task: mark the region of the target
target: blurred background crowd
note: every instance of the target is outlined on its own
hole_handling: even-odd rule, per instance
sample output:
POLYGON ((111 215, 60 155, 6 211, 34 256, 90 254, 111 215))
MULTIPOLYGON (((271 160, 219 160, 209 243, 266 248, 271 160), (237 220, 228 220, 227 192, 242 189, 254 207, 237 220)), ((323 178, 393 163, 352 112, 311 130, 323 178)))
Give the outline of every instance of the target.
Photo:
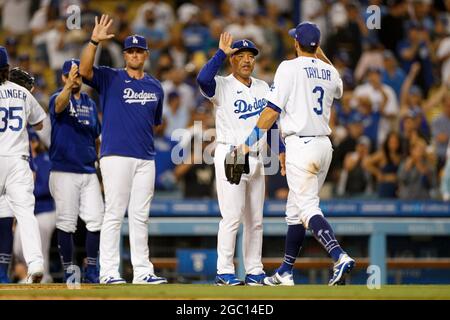
MULTIPOLYGON (((255 42, 260 49, 254 75, 271 84, 277 67, 282 60, 295 58, 293 40, 286 31, 300 22, 308 20, 318 24, 322 32, 321 46, 339 71, 344 82, 344 94, 341 100, 335 101, 332 112, 332 140, 335 152, 332 165, 321 198, 339 198, 450 199, 450 150, 449 146, 450 128, 450 0, 372 0, 362 1, 340 0, 272 0, 173 1, 0 0, 1 14, 0 41, 8 50, 12 67, 18 66, 32 73, 36 79, 35 95, 45 109, 51 95, 61 84, 61 67, 65 60, 79 57, 82 48, 89 39, 96 16, 106 13, 115 19, 111 31, 116 37, 102 44, 94 63, 119 68, 123 67, 122 44, 125 37, 134 33, 142 35, 148 40, 151 53, 145 70, 161 81, 165 93, 164 124, 156 133, 156 196, 175 198, 215 198, 214 167, 197 160, 190 164, 175 165, 171 160, 172 149, 179 143, 170 137, 178 129, 188 129, 193 139, 200 130, 193 123, 201 120, 200 129, 214 129, 214 111, 210 102, 201 95, 195 80, 197 73, 217 49, 220 33, 227 30, 236 39, 246 38, 255 42), (78 23, 76 18, 71 18, 71 5, 77 5, 81 10, 80 29, 68 30, 66 22, 78 23), (380 29, 369 29, 366 22, 375 17, 366 8, 376 4, 380 29)), ((267 197, 286 200, 288 190, 285 178, 276 175, 267 177, 267 197)), ((220 72, 227 75, 230 71, 227 63, 220 72)), ((86 87, 94 98, 95 92, 86 87)))

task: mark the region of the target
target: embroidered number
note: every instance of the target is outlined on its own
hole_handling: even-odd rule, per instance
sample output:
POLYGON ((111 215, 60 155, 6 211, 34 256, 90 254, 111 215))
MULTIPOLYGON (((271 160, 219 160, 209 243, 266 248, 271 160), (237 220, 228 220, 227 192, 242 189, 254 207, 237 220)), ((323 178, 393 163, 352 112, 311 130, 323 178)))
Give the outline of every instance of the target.
POLYGON ((313 108, 314 112, 318 115, 321 115, 323 112, 323 103, 324 91, 322 87, 318 86, 316 86, 313 90, 313 92, 314 94, 318 92, 320 93, 320 95, 318 99, 319 107, 315 107, 313 108))
POLYGON ((22 129, 23 125, 23 120, 19 114, 18 116, 18 112, 22 111, 24 109, 21 107, 10 107, 9 110, 3 107, 0 107, 0 132, 5 132, 8 128, 12 130, 13 131, 19 131, 22 129), (8 121, 10 125, 8 127, 8 121))

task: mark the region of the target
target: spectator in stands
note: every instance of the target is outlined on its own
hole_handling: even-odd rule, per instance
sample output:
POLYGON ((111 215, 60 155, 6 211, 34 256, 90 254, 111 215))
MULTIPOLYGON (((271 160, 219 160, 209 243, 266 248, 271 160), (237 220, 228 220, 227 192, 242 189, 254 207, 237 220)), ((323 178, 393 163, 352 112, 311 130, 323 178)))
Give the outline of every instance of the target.
POLYGON ((254 23, 252 16, 248 15, 245 11, 239 11, 235 22, 227 26, 224 30, 232 34, 234 39, 248 39, 254 42, 258 46, 265 46, 266 41, 264 37, 264 33, 262 28, 254 23))
POLYGON ((14 67, 18 66, 18 57, 19 53, 18 49, 19 45, 19 42, 17 38, 13 36, 10 36, 5 39, 5 47, 8 53, 8 55, 10 67, 14 67))
POLYGON ((381 18, 381 27, 378 31, 378 35, 381 42, 386 49, 391 51, 397 54, 397 46, 399 42, 405 38, 404 26, 406 22, 408 17, 408 13, 407 0, 387 0, 388 11, 386 15, 381 18))
POLYGON ((161 125, 155 128, 155 137, 154 142, 156 154, 155 157, 155 166, 156 170, 155 175, 155 190, 171 191, 176 189, 176 180, 174 174, 175 165, 171 158, 172 150, 177 143, 178 142, 172 140, 164 134, 167 122, 164 117, 161 125))
POLYGON ((163 109, 163 116, 167 124, 164 133, 165 136, 170 138, 171 134, 178 129, 182 129, 186 128, 190 118, 190 113, 191 109, 185 107, 181 107, 181 101, 179 93, 175 90, 170 92, 167 96, 167 107, 163 109))
MULTIPOLYGON (((325 47, 328 55, 334 57, 337 51, 345 50, 350 55, 350 67, 354 69, 362 53, 362 40, 367 33, 367 28, 359 12, 358 2, 350 2, 345 4, 346 16, 345 23, 337 27, 336 31, 329 37, 325 47)), ((330 17, 336 16, 332 8, 330 12, 330 17)), ((348 1, 340 1, 344 3, 348 1)))
POLYGON ((174 11, 171 5, 162 1, 158 0, 148 0, 137 9, 137 14, 133 23, 133 29, 137 29, 145 26, 146 22, 145 19, 146 12, 150 10, 154 12, 155 22, 158 27, 168 30, 172 27, 175 21, 174 11))
POLYGON ((437 62, 442 65, 441 70, 441 77, 442 81, 448 81, 449 78, 450 80, 450 36, 447 36, 446 38, 441 41, 437 50, 436 57, 437 55, 437 62))
POLYGON ((354 91, 355 103, 360 106, 359 111, 367 122, 365 125, 365 135, 369 136, 374 146, 376 146, 380 143, 385 140, 387 133, 393 129, 395 119, 398 115, 399 108, 396 96, 394 90, 390 87, 382 83, 381 78, 381 69, 376 67, 372 67, 368 70, 366 78, 367 82, 356 87, 354 91), (371 119, 370 124, 368 121, 371 119))
POLYGON ((338 196, 355 197, 364 197, 370 194, 370 176, 363 166, 363 163, 368 156, 370 151, 371 145, 370 138, 363 136, 357 140, 356 149, 354 152, 347 153, 344 159, 343 168, 338 184, 337 193, 338 196))
POLYGON ((334 181, 338 181, 341 170, 343 166, 344 160, 347 154, 355 151, 357 142, 359 138, 363 135, 364 129, 363 123, 360 116, 356 113, 352 113, 354 114, 349 118, 345 127, 347 131, 347 136, 335 147, 335 151, 333 155, 330 172, 332 172, 331 176, 334 181))
POLYGON ((393 198, 397 197, 397 186, 398 182, 397 171, 402 159, 401 145, 400 136, 395 132, 390 132, 383 144, 382 149, 369 156, 363 163, 364 168, 376 178, 377 186, 377 193, 379 198, 393 198))
POLYGON ((383 54, 384 62, 384 67, 382 71, 382 82, 387 85, 393 89, 396 95, 397 101, 400 102, 401 88, 404 81, 405 81, 406 75, 402 68, 399 67, 397 60, 394 54, 389 50, 385 50, 383 54))
POLYGON ((212 198, 215 193, 214 183, 215 173, 213 164, 208 164, 203 161, 203 153, 208 144, 208 142, 199 141, 192 138, 189 159, 187 162, 176 166, 174 173, 177 180, 181 182, 183 186, 183 194, 184 198, 212 198), (195 152, 195 143, 201 143, 202 145, 201 152, 195 152))
MULTIPOLYGON (((186 70, 183 68, 173 68, 168 74, 168 79, 162 82, 162 87, 165 94, 167 96, 170 92, 177 91, 180 97, 180 108, 185 109, 188 114, 194 107, 195 102, 194 97, 194 89, 186 83, 186 70)), ((164 110, 168 105, 166 100, 164 103, 164 110)))
POLYGON ((338 71, 341 78, 343 80, 344 88, 349 89, 353 89, 355 86, 355 82, 353 74, 353 72, 349 67, 350 58, 347 52, 342 50, 337 52, 333 59, 333 64, 334 66, 337 70, 338 71))
POLYGON ((193 14, 184 27, 182 33, 182 37, 183 43, 188 53, 191 54, 197 51, 201 51, 205 52, 207 50, 207 46, 209 42, 209 36, 210 38, 209 30, 207 27, 201 24, 199 18, 199 13, 193 14))
POLYGON ((359 83, 367 73, 370 68, 376 68, 382 70, 384 66, 383 55, 383 48, 380 42, 375 38, 368 38, 364 45, 364 50, 356 66, 354 74, 355 82, 359 83))
POLYGON ((410 21, 407 27, 408 31, 407 34, 407 38, 399 42, 397 47, 397 51, 401 59, 402 67, 405 72, 409 72, 412 65, 417 61, 420 65, 420 71, 416 78, 416 84, 420 86, 427 96, 429 90, 433 83, 432 64, 434 57, 434 53, 430 37, 430 35, 424 27, 416 22, 410 21))
POLYGON ((2 7, 2 29, 6 30, 8 34, 17 35, 25 35, 29 31, 30 13, 32 4, 32 0, 23 0, 19 1, 15 0, 3 0, 0 4, 2 7))
POLYGON ((447 93, 444 100, 442 114, 438 117, 432 122, 432 138, 435 145, 438 164, 437 165, 438 172, 444 165, 446 159, 447 147, 449 145, 450 131, 450 94, 447 93))
POLYGON ((418 117, 414 111, 410 110, 408 113, 401 118, 401 128, 400 132, 401 136, 402 148, 403 156, 409 156, 410 148, 411 150, 411 145, 416 144, 414 143, 420 139, 426 140, 420 131, 421 117, 418 117))
POLYGON ((442 173, 441 183, 440 186, 440 190, 442 195, 442 199, 445 201, 450 201, 450 143, 449 143, 447 148, 447 152, 446 163, 442 173))
MULTIPOLYGON (((418 63, 414 63, 411 68, 402 86, 400 104, 400 117, 404 117, 408 114, 413 116, 413 117, 418 123, 418 128, 420 135, 424 137, 428 142, 431 134, 430 127, 424 114, 432 107, 431 103, 435 103, 431 99, 426 101, 423 100, 423 94, 420 87, 413 85, 414 80, 419 72, 420 66, 418 63)), ((401 120, 400 125, 400 129, 402 132, 403 124, 401 120)))
POLYGON ((429 199, 432 197, 432 193, 437 184, 435 166, 426 151, 427 145, 425 141, 419 138, 414 144, 411 144, 410 155, 400 164, 398 173, 399 193, 399 198, 404 200, 421 199, 429 199))

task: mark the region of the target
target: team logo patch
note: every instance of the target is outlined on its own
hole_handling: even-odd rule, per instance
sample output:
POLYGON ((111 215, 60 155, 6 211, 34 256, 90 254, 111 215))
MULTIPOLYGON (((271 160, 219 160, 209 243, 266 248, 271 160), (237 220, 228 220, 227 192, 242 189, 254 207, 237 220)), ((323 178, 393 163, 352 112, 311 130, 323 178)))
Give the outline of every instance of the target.
POLYGON ((244 119, 244 120, 254 116, 259 115, 267 103, 267 99, 257 99, 255 97, 253 103, 248 103, 244 100, 236 100, 234 104, 235 108, 234 113, 239 114, 241 114, 238 119, 244 119))
POLYGON ((137 103, 144 105, 148 102, 157 101, 157 98, 156 93, 146 92, 143 91, 139 92, 134 92, 134 90, 130 88, 126 88, 125 90, 124 88, 124 93, 123 97, 126 103, 130 104, 137 103))

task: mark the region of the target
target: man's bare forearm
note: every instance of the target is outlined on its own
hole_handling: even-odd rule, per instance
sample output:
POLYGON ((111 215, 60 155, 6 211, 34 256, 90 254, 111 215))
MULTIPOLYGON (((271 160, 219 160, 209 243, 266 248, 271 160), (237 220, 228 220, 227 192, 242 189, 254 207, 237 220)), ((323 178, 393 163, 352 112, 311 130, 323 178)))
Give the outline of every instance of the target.
POLYGON ((72 89, 66 86, 64 86, 62 90, 55 100, 55 112, 57 113, 61 113, 65 109, 69 102, 71 95, 71 91, 72 89))
POLYGON ((82 52, 80 62, 80 66, 79 71, 81 76, 89 80, 92 80, 93 74, 93 68, 95 56, 97 48, 98 47, 90 42, 85 46, 85 47, 82 52))

